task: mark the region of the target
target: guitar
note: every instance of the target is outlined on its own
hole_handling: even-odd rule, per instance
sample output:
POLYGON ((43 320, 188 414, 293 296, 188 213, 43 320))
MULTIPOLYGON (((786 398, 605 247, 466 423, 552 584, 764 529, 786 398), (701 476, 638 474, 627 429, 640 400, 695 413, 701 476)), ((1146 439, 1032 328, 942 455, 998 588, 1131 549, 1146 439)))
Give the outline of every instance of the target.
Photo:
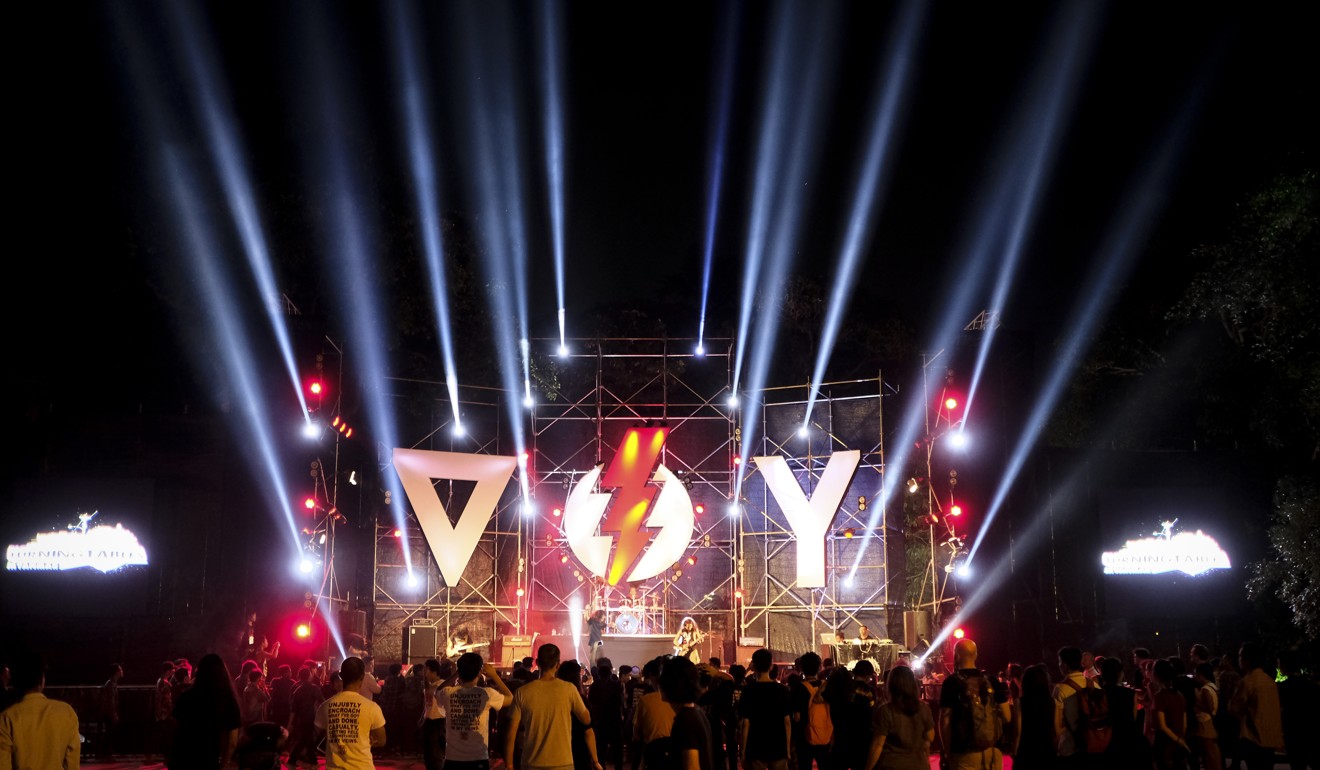
POLYGON ((690 657, 699 645, 706 640, 707 635, 698 629, 693 637, 685 644, 680 644, 676 643, 674 647, 674 653, 675 657, 690 657))
POLYGON ((491 643, 487 642, 477 642, 479 643, 455 644, 451 643, 447 645, 446 652, 446 656, 451 658, 472 650, 487 646, 491 643))

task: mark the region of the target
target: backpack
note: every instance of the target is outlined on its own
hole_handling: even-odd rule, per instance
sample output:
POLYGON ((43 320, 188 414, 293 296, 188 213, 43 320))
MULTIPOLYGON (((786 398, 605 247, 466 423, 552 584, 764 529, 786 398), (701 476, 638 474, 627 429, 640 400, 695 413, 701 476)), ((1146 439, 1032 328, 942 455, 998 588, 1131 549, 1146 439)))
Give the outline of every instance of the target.
POLYGON ((1113 732, 1107 696, 1103 688, 1096 687, 1089 679, 1085 688, 1080 688, 1068 678, 1061 683, 1073 688, 1079 700, 1079 716, 1078 723, 1073 731, 1078 751, 1093 754, 1103 753, 1109 746, 1113 732))
POLYGON ((979 683, 973 690, 971 677, 960 671, 953 676, 962 683, 962 691, 958 697, 957 723, 955 753, 962 753, 989 749, 1000 745, 1003 736, 1002 715, 995 701, 989 680, 983 673, 977 678, 979 683))
POLYGON ((807 716, 806 736, 808 744, 815 745, 829 745, 832 741, 834 731, 829 706, 823 696, 823 686, 815 686, 810 682, 804 680, 803 684, 810 695, 807 716))

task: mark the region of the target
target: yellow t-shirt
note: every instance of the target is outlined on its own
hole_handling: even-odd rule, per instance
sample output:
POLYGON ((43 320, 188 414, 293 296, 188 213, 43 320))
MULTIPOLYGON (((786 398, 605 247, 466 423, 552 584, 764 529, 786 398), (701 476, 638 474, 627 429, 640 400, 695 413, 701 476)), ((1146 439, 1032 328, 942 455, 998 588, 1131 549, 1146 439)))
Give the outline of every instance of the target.
POLYGON ((539 679, 520 686, 513 695, 513 714, 518 716, 523 749, 521 766, 531 768, 553 768, 573 765, 571 742, 572 719, 576 718, 583 723, 590 723, 590 714, 577 688, 569 682, 557 679, 539 679))

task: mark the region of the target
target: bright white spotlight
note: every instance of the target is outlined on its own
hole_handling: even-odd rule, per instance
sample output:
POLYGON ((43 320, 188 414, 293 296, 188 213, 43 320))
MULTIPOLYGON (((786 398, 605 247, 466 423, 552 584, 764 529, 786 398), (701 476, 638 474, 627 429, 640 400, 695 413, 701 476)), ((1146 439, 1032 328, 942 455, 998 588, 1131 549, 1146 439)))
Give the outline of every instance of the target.
POLYGON ((850 588, 855 586, 855 576, 850 574, 846 577, 844 582, 846 587, 850 588))
POLYGON ((561 343, 558 348, 558 355, 561 357, 567 357, 569 354, 569 347, 565 344, 561 343))
POLYGON ((302 433, 305 438, 312 439, 318 438, 320 434, 320 426, 314 421, 307 421, 302 429, 302 433))
POLYGON ((535 515, 536 511, 534 503, 529 499, 525 499, 522 504, 522 513, 524 517, 531 517, 535 515))
POLYGON ((698 344, 695 350, 695 354, 697 357, 701 357, 705 355, 705 350, 703 344, 698 344))
POLYGON ((306 574, 310 574, 314 568, 313 562, 307 559, 302 559, 298 565, 300 573, 306 574))
POLYGON ((406 578, 406 585, 410 588, 416 588, 421 585, 421 581, 418 575, 412 572, 409 572, 406 578))
POLYGON ((730 394, 727 400, 728 406, 733 407, 738 407, 738 398, 736 394, 730 394))
POLYGON ((741 513, 741 509, 739 503, 730 503, 727 509, 727 515, 731 518, 735 518, 739 517, 741 513))
POLYGON ((912 667, 914 671, 921 671, 924 666, 924 659, 919 659, 912 662, 912 667))
POLYGON ((809 434, 809 430, 807 425, 801 425, 797 431, 798 437, 802 438, 806 438, 809 434))
POLYGON ((969 444, 969 440, 966 434, 962 429, 950 434, 949 441, 950 445, 955 448, 962 449, 966 448, 969 444))
POLYGON ((534 406, 534 401, 532 396, 530 393, 526 393, 524 397, 522 402, 523 406, 530 409, 534 406))
POLYGON ((969 564, 964 564, 957 568, 956 573, 960 578, 967 578, 971 577, 972 573, 969 564))
POLYGON ((466 435, 466 431, 464 427, 461 423, 456 422, 453 428, 452 432, 455 437, 462 437, 466 435))

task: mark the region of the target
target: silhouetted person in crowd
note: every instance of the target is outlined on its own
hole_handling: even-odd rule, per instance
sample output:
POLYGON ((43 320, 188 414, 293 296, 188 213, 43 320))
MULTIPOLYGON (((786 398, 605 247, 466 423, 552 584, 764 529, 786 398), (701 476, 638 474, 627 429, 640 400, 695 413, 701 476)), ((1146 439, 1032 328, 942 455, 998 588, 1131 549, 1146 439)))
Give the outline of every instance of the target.
POLYGON ((212 653, 203 657, 198 665, 192 685, 178 697, 173 711, 176 722, 175 738, 166 765, 173 770, 217 770, 228 764, 236 747, 241 725, 241 715, 238 701, 227 666, 219 655, 212 653))
POLYGON ((1257 644, 1248 642, 1241 645, 1239 652, 1239 663, 1243 673, 1241 681, 1230 703, 1230 711, 1240 718, 1238 754, 1245 762, 1248 770, 1270 770, 1274 764, 1274 753, 1284 749, 1283 727, 1278 689, 1273 676, 1263 669, 1267 662, 1263 649, 1257 644))
POLYGON ((1019 700, 1020 728, 1013 760, 1013 770, 1048 770, 1055 766, 1057 738, 1056 733, 1056 705, 1047 669, 1043 664, 1034 664, 1024 669, 1021 680, 1021 694, 1019 700))
POLYGON ((1279 655, 1279 667, 1286 680, 1278 684, 1286 755, 1291 770, 1302 770, 1307 767, 1320 769, 1320 688, 1314 680, 1303 675, 1299 653, 1295 651, 1287 651, 1279 655))

